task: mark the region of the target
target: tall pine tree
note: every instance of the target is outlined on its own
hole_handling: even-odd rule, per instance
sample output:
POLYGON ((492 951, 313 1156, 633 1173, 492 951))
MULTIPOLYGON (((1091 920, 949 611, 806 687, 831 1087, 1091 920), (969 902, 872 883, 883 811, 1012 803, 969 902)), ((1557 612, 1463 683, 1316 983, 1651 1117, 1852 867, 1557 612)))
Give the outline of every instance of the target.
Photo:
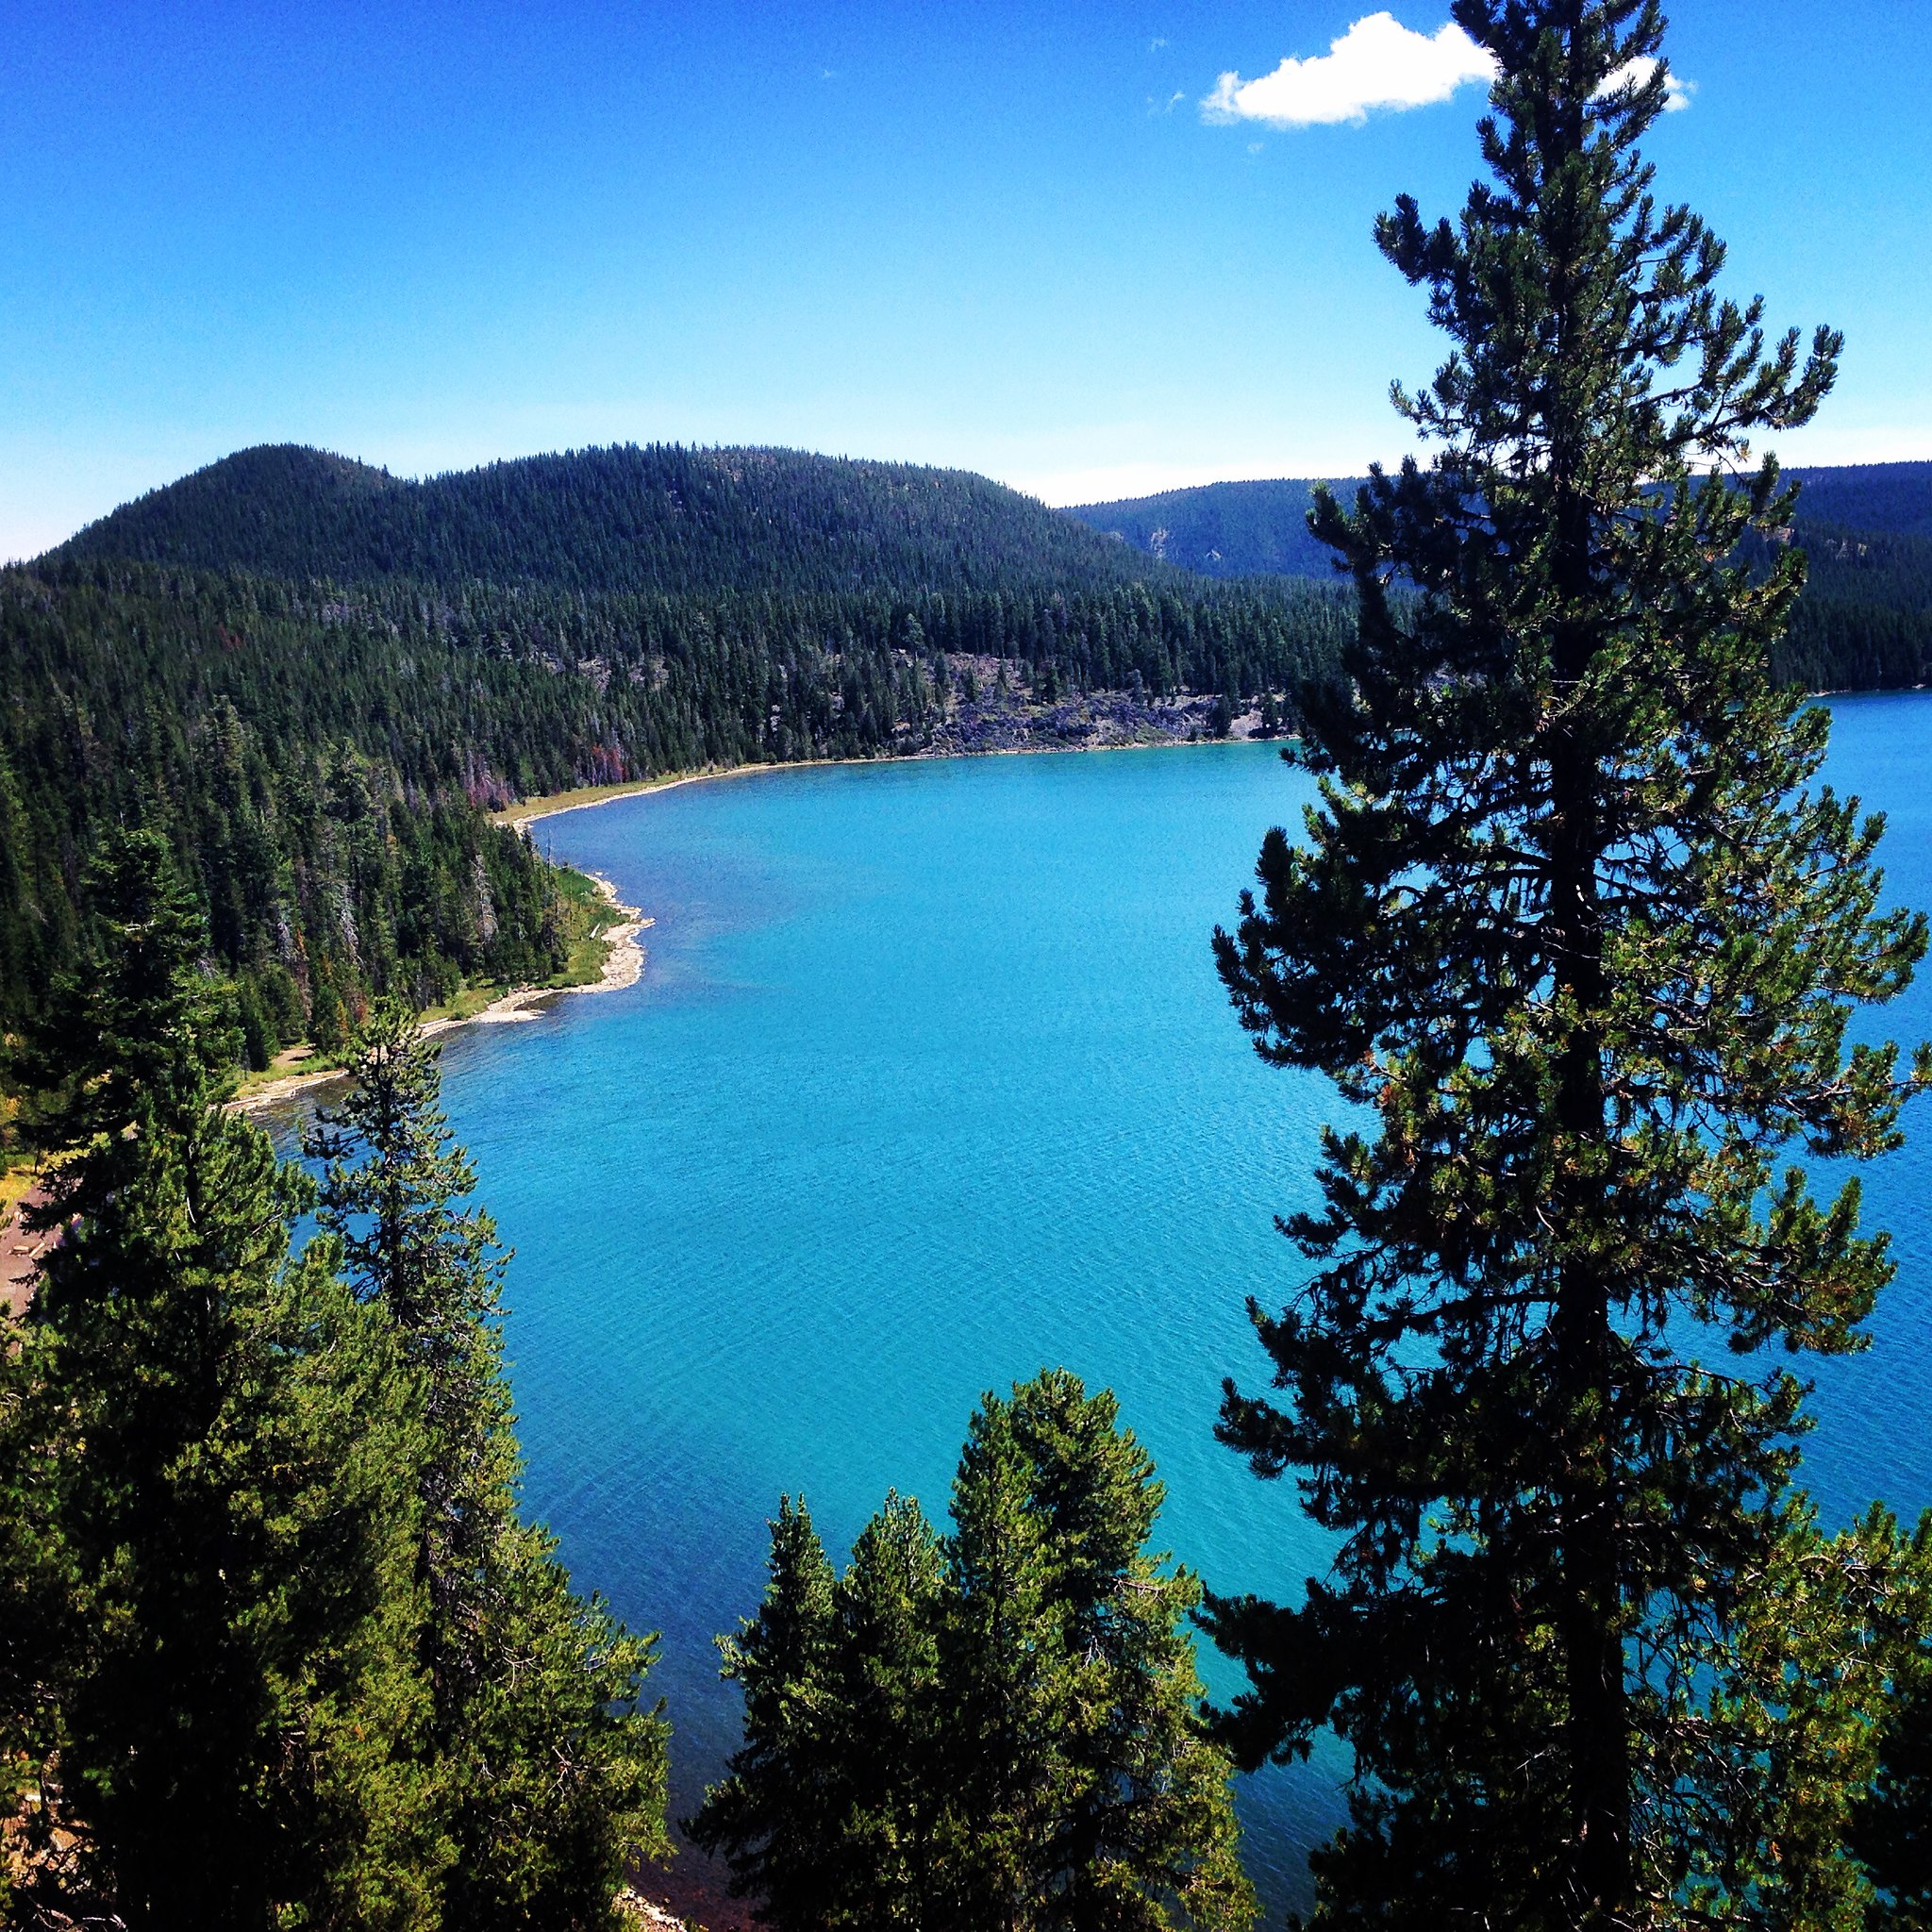
POLYGON ((1897 993, 1926 946, 1924 921, 1878 910, 1877 824, 1815 785, 1829 720, 1772 682, 1767 658, 1803 582, 1803 557, 1775 543, 1794 500, 1750 439, 1806 423, 1834 381, 1839 337, 1763 339, 1759 310, 1718 296, 1724 249, 1692 212, 1657 204, 1637 142, 1668 102, 1657 0, 1455 0, 1454 17, 1496 63, 1479 181, 1457 223, 1427 224, 1405 196, 1376 236, 1454 344, 1430 386, 1395 402, 1437 455, 1372 479, 1349 514, 1324 495, 1313 523, 1353 570, 1360 616, 1341 685, 1310 702, 1304 758, 1324 782, 1302 848, 1271 832, 1236 933, 1216 935, 1220 970, 1264 1059, 1325 1071, 1359 1112, 1324 1143, 1321 1208, 1288 1225, 1315 1272, 1289 1309, 1254 1314, 1285 1402, 1228 1390, 1220 1432, 1265 1475, 1296 1473, 1307 1510, 1339 1539, 1335 1571, 1294 1610, 1245 1599, 1212 1606, 1217 1634, 1254 1676, 1235 1721, 1249 1754, 1295 1749, 1328 1723, 1355 1748, 1353 1823, 1318 1860, 1323 1924, 1603 1927, 1670 1922, 1698 1872, 1707 1924, 1757 1913, 1775 1845, 1744 1857, 1690 1842, 1695 1791, 1774 1753, 1778 1676, 1746 1667, 1747 1589, 1807 1533, 1782 1501, 1804 1421, 1800 1381, 1759 1350, 1844 1352, 1890 1272, 1883 1238, 1859 1232, 1857 1181, 1821 1202, 1785 1150, 1863 1158, 1894 1145, 1903 1082, 1892 1047, 1848 1043, 1850 1009, 1897 993), (1733 557, 1755 529, 1776 560, 1755 575, 1733 557))
POLYGON ((429 1712, 420 1751, 441 1828, 441 1924, 469 1932, 590 1932, 616 1924, 615 1900, 635 1862, 669 1851, 663 1829, 667 1732, 660 1713, 640 1704, 652 1641, 627 1634, 598 1599, 575 1596, 547 1532, 519 1518, 521 1463, 502 1360, 499 1255, 490 1217, 461 1205, 475 1179, 441 1112, 438 1059, 400 1004, 378 1002, 350 1060, 355 1088, 338 1112, 323 1114, 308 1146, 326 1164, 319 1216, 364 1301, 383 1316, 404 1366, 414 1434, 408 1472, 419 1524, 416 1570, 424 1603, 412 1647, 427 1686, 429 1712))

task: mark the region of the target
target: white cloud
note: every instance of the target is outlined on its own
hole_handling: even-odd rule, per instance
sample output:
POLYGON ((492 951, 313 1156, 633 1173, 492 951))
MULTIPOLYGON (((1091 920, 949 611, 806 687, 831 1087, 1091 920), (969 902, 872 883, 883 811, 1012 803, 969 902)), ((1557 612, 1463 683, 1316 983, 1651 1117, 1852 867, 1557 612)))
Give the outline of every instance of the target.
MULTIPOLYGON (((1464 84, 1494 78, 1494 58, 1453 22, 1430 36, 1405 27, 1385 9, 1359 19, 1334 42, 1325 57, 1286 58, 1273 73, 1247 81, 1232 71, 1222 75, 1213 92, 1201 103, 1204 119, 1221 124, 1253 119, 1282 127, 1363 122, 1373 110, 1400 110, 1445 102, 1464 84)), ((1607 94, 1624 85, 1645 82, 1660 64, 1653 56, 1633 59, 1607 79, 1600 92, 1607 94)), ((1666 78, 1666 112, 1688 108, 1696 86, 1671 73, 1666 78)))
MULTIPOLYGON (((1599 94, 1608 94, 1623 87, 1646 84, 1661 63, 1654 56, 1640 56, 1627 62, 1607 77, 1599 91, 1599 94)), ((1673 73, 1666 75, 1665 111, 1679 111, 1690 107, 1690 96, 1695 91, 1695 83, 1685 80, 1673 73)))
POLYGON ((1363 122, 1372 109, 1401 110, 1446 101, 1465 83, 1493 78, 1494 59, 1453 22, 1430 36, 1404 27, 1387 10, 1362 17, 1332 42, 1327 56, 1285 58, 1274 72, 1244 82, 1237 72, 1223 73, 1213 92, 1202 102, 1203 118, 1218 123, 1255 120, 1284 127, 1363 122))

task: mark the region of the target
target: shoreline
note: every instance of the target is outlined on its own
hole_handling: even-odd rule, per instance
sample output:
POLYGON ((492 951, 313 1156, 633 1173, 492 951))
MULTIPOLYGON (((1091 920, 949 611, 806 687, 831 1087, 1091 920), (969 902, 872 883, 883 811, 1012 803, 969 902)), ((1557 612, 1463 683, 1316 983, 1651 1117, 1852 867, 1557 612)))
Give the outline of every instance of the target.
MULTIPOLYGON (((1165 750, 1257 741, 1256 732, 1236 730, 1225 739, 1162 738, 1084 745, 1015 745, 978 751, 924 751, 870 757, 746 763, 584 790, 595 795, 566 791, 520 803, 489 814, 492 822, 522 832, 539 821, 690 785, 793 771, 1007 757, 1077 755, 1165 750)), ((601 896, 628 917, 603 935, 609 948, 598 981, 575 987, 526 987, 511 989, 476 1012, 460 1018, 445 1017, 422 1023, 422 1036, 430 1039, 461 1027, 523 1023, 541 1018, 553 1002, 573 994, 616 991, 637 984, 646 959, 637 936, 655 922, 635 908, 621 906, 614 882, 602 874, 584 871, 601 896)), ((283 1074, 227 1103, 235 1111, 252 1111, 275 1107, 311 1090, 347 1079, 344 1069, 333 1067, 283 1074)), ((1293 734, 1259 741, 1287 744, 1293 734)))
POLYGON ((698 783, 806 770, 1041 756, 1084 756, 1124 752, 1189 749, 1258 741, 1285 746, 1295 741, 1292 732, 1263 740, 1258 733, 1231 731, 1225 739, 1172 737, 1082 745, 1045 744, 1003 746, 974 751, 926 751, 882 754, 872 757, 752 762, 644 779, 606 787, 581 788, 596 795, 580 796, 575 790, 527 800, 489 814, 493 823, 520 831, 540 821, 698 783))
MULTIPOLYGON (((1090 744, 1024 744, 990 747, 982 750, 930 750, 887 753, 867 757, 751 762, 680 773, 604 786, 585 787, 521 801, 488 813, 492 823, 522 831, 540 821, 684 786, 769 773, 1005 757, 1076 755, 1192 748, 1215 744, 1270 742, 1285 746, 1297 741, 1299 734, 1291 730, 1264 740, 1257 729, 1241 727, 1258 723, 1258 714, 1251 710, 1236 718, 1227 737, 1220 739, 1168 736, 1090 744)), ((1924 694, 1932 685, 1917 685, 1899 689, 1833 688, 1805 693, 1809 700, 1924 694)))
MULTIPOLYGON (((520 986, 501 994, 475 1013, 459 1017, 446 1016, 421 1023, 421 1036, 428 1040, 468 1026, 527 1023, 541 1018, 553 1003, 575 994, 598 994, 625 990, 639 983, 644 970, 645 953, 639 935, 655 923, 638 908, 621 904, 615 883, 603 874, 586 873, 601 898, 625 917, 600 936, 608 948, 598 979, 582 985, 559 987, 520 986)), ((250 1111, 276 1106, 309 1090, 348 1079, 348 1073, 340 1066, 285 1074, 227 1103, 234 1111, 250 1111)))

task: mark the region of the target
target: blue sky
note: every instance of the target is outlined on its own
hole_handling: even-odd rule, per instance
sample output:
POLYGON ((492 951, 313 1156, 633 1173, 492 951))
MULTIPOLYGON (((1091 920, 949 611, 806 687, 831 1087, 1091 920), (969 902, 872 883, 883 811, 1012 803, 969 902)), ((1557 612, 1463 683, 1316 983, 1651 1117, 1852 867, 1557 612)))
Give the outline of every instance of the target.
MULTIPOLYGON (((131 495, 250 442, 301 440, 416 474, 602 441, 762 441, 972 467, 1063 503, 1224 476, 1348 473, 1402 446, 1385 390, 1438 359, 1417 299, 1372 250, 1370 220, 1401 189, 1450 210, 1472 175, 1479 83, 1441 103, 1305 127, 1203 114, 1224 73, 1249 80, 1330 50, 1374 1, 982 5, 695 4, 306 6, 12 0, 0 47, 0 200, 8 217, 0 297, 0 555, 30 554, 131 495)), ((1651 135, 1665 192, 1699 207, 1731 243, 1734 289, 1765 293, 1776 323, 1831 320, 1849 333, 1845 378, 1821 424, 1783 450, 1815 462, 1932 456, 1932 8, 1909 0, 1678 0, 1671 58, 1696 92, 1651 135)), ((1434 36, 1447 0, 1391 0, 1403 28, 1434 36)))

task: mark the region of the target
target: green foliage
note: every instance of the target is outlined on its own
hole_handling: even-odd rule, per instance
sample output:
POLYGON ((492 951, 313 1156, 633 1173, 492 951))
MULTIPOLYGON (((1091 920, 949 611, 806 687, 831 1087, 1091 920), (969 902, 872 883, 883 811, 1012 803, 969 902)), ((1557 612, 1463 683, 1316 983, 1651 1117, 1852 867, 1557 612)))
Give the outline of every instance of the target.
POLYGON ((410 1648, 425 1680, 427 1707, 423 1748, 441 1847, 439 1924, 474 1932, 552 1932, 615 1925, 614 1897, 633 1862, 669 1850, 663 1832, 666 1726, 639 1702, 652 1641, 628 1635, 598 1600, 575 1596, 548 1535, 517 1516, 521 1465, 503 1371, 499 1307, 502 1257, 488 1215, 458 1205, 473 1191, 474 1174, 440 1112, 438 1059, 398 1004, 375 1007, 351 1058, 356 1086, 339 1112, 322 1114, 308 1151, 326 1163, 318 1216, 363 1304, 379 1313, 401 1363, 411 1435, 404 1469, 418 1526, 414 1569, 424 1596, 410 1648))
POLYGON ((737 1890, 757 1898, 762 1921, 780 1926, 1151 1928, 1246 1926, 1255 1906, 1237 1859, 1225 1759, 1202 1735, 1188 1616, 1200 1597, 1194 1580, 1145 1548, 1163 1493, 1143 1450, 1119 1424, 1111 1394, 1088 1397, 1074 1376, 1052 1371, 975 1412, 954 1489, 954 1535, 941 1544, 914 1503, 890 1496, 836 1579, 803 1507, 786 1501, 773 1528, 771 1580, 760 1612, 724 1643, 725 1674, 745 1690, 745 1744, 692 1824, 694 1839, 730 1857, 737 1890))
POLYGON ((1820 1202, 1786 1150, 1864 1158, 1893 1147, 1904 1093, 1893 1047, 1847 1043, 1851 1009, 1897 993, 1926 948, 1924 920, 1879 911, 1878 824, 1816 788, 1829 720, 1776 684, 1770 657, 1803 584, 1804 553, 1739 554, 1791 523, 1774 460, 1733 487, 1751 433, 1802 425, 1832 383, 1838 338, 1764 344, 1758 315, 1716 296, 1723 247, 1687 209, 1657 207, 1634 142, 1663 108, 1662 18, 1653 0, 1456 0, 1455 18, 1498 62, 1480 182, 1457 224, 1426 225, 1406 196, 1377 236, 1455 344, 1429 388, 1397 402, 1439 454, 1315 514, 1355 575, 1360 623, 1339 685, 1307 716, 1307 760, 1324 778, 1302 850, 1271 832, 1236 935, 1216 934, 1220 971, 1265 1060, 1324 1070, 1360 1111, 1324 1141, 1322 1208, 1287 1224, 1316 1272, 1291 1307, 1253 1313, 1285 1402, 1227 1390, 1220 1433, 1267 1477, 1295 1471, 1306 1508, 1339 1540, 1335 1568, 1296 1610, 1247 1599, 1213 1603, 1212 1627, 1254 1678, 1229 1724, 1245 1757, 1294 1751, 1331 1724, 1356 1754, 1350 1825, 1317 1859, 1320 1924, 1427 1925, 1460 1917, 1525 1928, 1847 1923, 1858 1881, 1829 1847, 1870 1765, 1866 1738, 1890 1672, 1848 1663, 1917 1614, 1910 1563, 1878 1588, 1842 1546, 1823 1546, 1787 1491, 1805 1418, 1798 1377, 1759 1351, 1848 1351, 1891 1268, 1884 1238, 1859 1232, 1857 1181, 1820 1202), (1722 1374, 1699 1359, 1713 1340, 1739 1357, 1722 1374), (1777 1865, 1804 1846, 1805 1886, 1777 1865))
MULTIPOLYGON (((1807 568, 1805 592, 1792 609, 1789 630, 1773 647, 1773 672, 1814 690, 1910 689, 1932 679, 1932 536, 1850 530, 1800 514, 1790 527, 1790 543, 1803 552, 1807 568)), ((1786 541, 1780 536, 1770 541, 1747 541, 1742 554, 1767 563, 1786 541)))
POLYGON ((41 1798, 26 1819, 30 1898, 60 1911, 112 1910, 132 1926, 262 1927, 285 1906, 321 1904, 358 1846, 395 1828, 357 1760, 375 1735, 407 1730, 409 1697, 378 1637, 386 1597, 407 1585, 408 1501, 391 1478, 400 1424, 383 1334, 337 1282, 325 1251, 291 1262, 288 1229, 308 1195, 298 1171, 278 1165, 260 1131, 223 1108, 228 1047, 224 1005, 196 964, 203 938, 158 839, 136 834, 112 842, 93 879, 104 938, 96 970, 68 992, 58 1035, 70 1074, 42 1129, 56 1164, 40 1224, 63 1230, 42 1270, 29 1324, 0 1353, 0 1587, 10 1611, 0 1700, 0 1756, 24 1768, 41 1798))

